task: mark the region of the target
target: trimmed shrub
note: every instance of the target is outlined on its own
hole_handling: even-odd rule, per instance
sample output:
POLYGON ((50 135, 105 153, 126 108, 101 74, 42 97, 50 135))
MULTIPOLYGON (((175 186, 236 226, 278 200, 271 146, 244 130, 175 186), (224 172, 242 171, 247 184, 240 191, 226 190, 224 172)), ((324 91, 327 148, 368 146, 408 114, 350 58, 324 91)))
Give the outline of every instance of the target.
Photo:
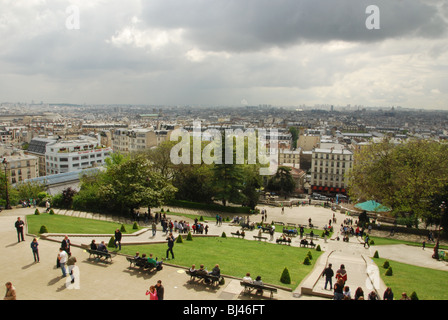
POLYGON ((225 232, 223 232, 221 236, 223 238, 227 238, 227 237, 225 232))
POLYGON ((39 232, 41 234, 48 233, 48 230, 46 226, 44 225, 42 225, 39 232))
POLYGON ((186 239, 188 241, 192 241, 193 239, 191 232, 189 232, 186 239))
POLYGON ((134 222, 133 227, 134 230, 139 229, 139 227, 137 223, 138 222, 134 222))
POLYGON ((126 232, 126 228, 125 228, 124 224, 122 224, 120 230, 122 232, 126 232))
POLYGON ((289 271, 286 266, 283 271, 280 279, 281 283, 288 284, 292 283, 291 282, 291 279, 289 271))
POLYGON ((313 259, 311 251, 308 251, 307 256, 307 258, 308 256, 311 261, 313 259))
POLYGON ((413 294, 410 295, 410 299, 413 300, 419 300, 419 299, 415 291, 411 293, 413 294))
POLYGON ((375 245, 375 244, 374 240, 370 240, 370 245, 375 245))
POLYGON ((176 243, 183 243, 183 240, 181 235, 180 234, 177 238, 176 243))
POLYGON ((164 211, 163 207, 160 212, 163 213, 164 211))
POLYGON ((321 249, 320 245, 317 245, 316 250, 317 251, 319 251, 320 253, 321 249))
POLYGON ((166 212, 169 213, 170 211, 170 209, 167 209, 166 212))
POLYGON ((38 209, 36 207, 34 214, 36 215, 40 215, 40 213, 38 209))
POLYGON ((379 255, 378 251, 375 251, 373 258, 379 258, 379 255))
POLYGON ((386 272, 385 275, 388 276, 392 276, 393 274, 393 272, 392 267, 389 267, 386 272))
POLYGON ((311 262, 309 256, 306 256, 303 263, 305 265, 311 265, 311 262))
POLYGON ((388 269, 390 266, 390 264, 388 260, 386 260, 383 265, 382 267, 385 269, 388 269))
POLYGON ((199 221, 203 222, 204 220, 203 216, 201 215, 199 219, 199 221))
MULTIPOLYGON (((56 214, 55 213, 53 209, 50 209, 50 210, 49 214, 52 215, 56 214)), ((37 209, 36 208, 36 210, 37 210, 37 209)))
POLYGON ((110 239, 108 244, 107 247, 111 248, 115 248, 115 238, 113 235, 110 239))

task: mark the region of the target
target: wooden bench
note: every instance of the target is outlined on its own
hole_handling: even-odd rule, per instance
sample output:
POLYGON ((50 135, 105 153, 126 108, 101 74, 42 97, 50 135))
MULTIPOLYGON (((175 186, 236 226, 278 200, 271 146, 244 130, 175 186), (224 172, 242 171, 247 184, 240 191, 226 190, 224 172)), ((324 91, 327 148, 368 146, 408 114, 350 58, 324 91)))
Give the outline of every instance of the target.
POLYGON ((208 274, 198 274, 198 272, 191 273, 188 269, 186 272, 186 274, 190 276, 190 281, 192 281, 196 279, 203 280, 203 282, 207 284, 208 283, 216 285, 214 286, 219 286, 220 283, 222 278, 221 276, 216 276, 208 274))
POLYGON ((312 234, 306 234, 306 239, 317 240, 321 239, 321 238, 320 236, 315 234, 311 235, 312 234))
POLYGON ((292 223, 287 223, 287 227, 288 226, 296 227, 296 224, 292 223))
POLYGON ((302 240, 300 243, 300 247, 304 247, 315 248, 316 246, 316 244, 309 242, 305 240, 302 240))
POLYGON ((154 263, 149 263, 146 258, 140 258, 136 259, 132 257, 126 257, 127 261, 130 262, 130 267, 138 267, 141 269, 151 271, 155 269, 157 270, 157 265, 152 264, 154 263))
POLYGON ((99 259, 104 258, 105 261, 109 260, 112 261, 112 256, 110 252, 101 251, 89 249, 86 249, 86 250, 89 254, 89 258, 91 258, 92 254, 95 258, 95 259, 101 260, 99 259))
POLYGON ((270 297, 272 300, 274 292, 275 293, 277 293, 277 289, 275 288, 263 285, 257 285, 255 284, 242 281, 241 280, 240 285, 244 287, 244 292, 245 294, 249 294, 253 292, 255 289, 255 294, 259 294, 259 290, 261 290, 261 295, 262 295, 264 290, 269 291, 270 291, 270 297))
POLYGON ((286 225, 282 222, 276 221, 272 221, 273 223, 272 224, 282 225, 286 225))
POLYGON ((291 240, 289 239, 278 239, 277 238, 276 243, 281 244, 289 245, 291 244, 291 240))
POLYGON ((258 241, 265 240, 266 241, 269 239, 266 237, 256 236, 252 236, 256 239, 258 239, 258 241))
POLYGON ((234 232, 230 233, 233 235, 231 236, 237 236, 239 238, 240 237, 244 238, 245 235, 240 233, 232 233, 234 232))
POLYGON ((294 237, 298 235, 300 233, 296 230, 294 230, 286 229, 285 228, 281 231, 285 234, 289 236, 290 236, 294 237))
POLYGON ((263 231, 261 232, 265 232, 270 233, 272 229, 271 227, 261 227, 259 228, 263 231))

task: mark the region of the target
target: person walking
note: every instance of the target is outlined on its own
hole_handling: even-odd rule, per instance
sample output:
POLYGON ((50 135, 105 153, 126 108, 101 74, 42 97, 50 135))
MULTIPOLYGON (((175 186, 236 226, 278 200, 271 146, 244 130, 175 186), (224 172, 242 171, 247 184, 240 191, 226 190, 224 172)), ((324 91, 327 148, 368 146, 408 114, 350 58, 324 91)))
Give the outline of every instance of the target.
POLYGON ((337 270, 335 278, 338 279, 336 280, 342 279, 343 283, 344 286, 347 280, 347 272, 346 272, 344 264, 341 264, 340 269, 337 270))
POLYGON ((6 293, 4 297, 4 300, 17 300, 16 295, 16 290, 14 286, 13 286, 11 282, 8 282, 5 284, 6 288, 6 293))
POLYGON ((64 278, 67 276, 66 271, 66 264, 68 259, 68 255, 66 251, 61 247, 58 255, 58 259, 59 263, 62 273, 62 277, 64 278))
POLYGON ((18 217, 16 222, 15 223, 15 227, 17 231, 18 241, 18 242, 25 241, 24 238, 23 229, 24 225, 24 221, 19 217, 18 217))
POLYGON ((174 243, 175 240, 173 235, 171 232, 166 240, 168 241, 168 248, 166 252, 166 259, 170 258, 169 257, 169 253, 171 253, 172 259, 174 259, 174 255, 173 251, 174 243))
POLYGON ((152 236, 154 237, 156 234, 156 224, 153 220, 152 225, 152 236))
POLYGON ((118 247, 120 251, 121 249, 121 245, 122 235, 121 231, 117 228, 115 232, 115 246, 116 250, 118 247), (117 244, 118 242, 118 246, 117 244))
POLYGON ((334 276, 334 272, 332 269, 332 264, 330 263, 327 268, 325 268, 322 274, 322 277, 325 277, 325 284, 324 289, 327 290, 327 285, 329 282, 330 286, 330 291, 333 286, 332 285, 332 277, 334 276))
POLYGON ((67 264, 68 270, 72 280, 71 279, 71 283, 74 283, 75 281, 74 275, 73 272, 74 267, 75 269, 75 264, 77 261, 76 257, 72 256, 72 255, 70 252, 68 255, 67 264))
POLYGON ((38 249, 38 245, 39 245, 36 238, 34 238, 30 246, 32 250, 34 259, 34 262, 40 262, 39 254, 38 249))
POLYGON ((61 248, 68 254, 70 253, 71 243, 68 237, 68 235, 65 235, 65 236, 61 243, 61 248))
POLYGON ((159 300, 164 300, 164 288, 162 284, 162 281, 160 280, 158 280, 156 285, 155 287, 157 294, 158 301, 159 300))

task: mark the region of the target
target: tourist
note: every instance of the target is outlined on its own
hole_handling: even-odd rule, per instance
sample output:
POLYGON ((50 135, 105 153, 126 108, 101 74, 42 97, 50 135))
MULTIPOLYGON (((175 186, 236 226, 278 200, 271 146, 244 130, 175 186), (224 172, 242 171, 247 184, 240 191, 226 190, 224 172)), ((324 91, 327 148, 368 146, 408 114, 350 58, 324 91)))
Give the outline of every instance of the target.
POLYGON ((344 299, 345 300, 351 300, 351 292, 349 286, 345 286, 343 291, 344 299))
POLYGON ((36 238, 35 237, 31 243, 31 248, 33 253, 34 261, 35 262, 40 262, 38 249, 38 245, 39 245, 36 238))
POLYGON ((394 296, 392 291, 390 287, 387 287, 387 288, 384 293, 383 296, 383 300, 393 300, 393 298, 394 296))
POLYGON ((157 291, 155 286, 150 286, 149 290, 145 294, 150 296, 150 300, 159 300, 157 295, 157 291))
POLYGON ((163 300, 164 298, 164 288, 162 284, 162 281, 160 280, 158 280, 156 285, 155 287, 157 292, 157 296, 158 300, 163 300))
POLYGON ((400 300, 411 300, 410 297, 409 298, 406 292, 404 292, 403 291, 402 296, 400 300))
POLYGON ((152 236, 154 237, 156 234, 156 222, 153 221, 152 224, 152 236))
POLYGON ((75 279, 74 277, 73 270, 75 268, 75 264, 77 261, 76 257, 72 256, 72 254, 70 253, 68 253, 67 265, 69 273, 69 274, 71 277, 71 283, 74 283, 75 279))
POLYGON ((18 242, 25 241, 24 238, 23 228, 24 226, 24 221, 19 217, 18 217, 16 222, 15 223, 15 227, 17 231, 18 241, 18 242))
POLYGON ((174 243, 175 240, 173 235, 171 232, 166 240, 168 241, 168 248, 166 252, 166 258, 168 261, 169 255, 170 252, 173 260, 174 259, 174 255, 173 251, 174 243))
POLYGON ((204 265, 202 264, 201 263, 200 268, 201 269, 197 270, 197 274, 203 276, 207 275, 208 273, 208 272, 204 265))
POLYGON ((216 264, 214 268, 213 268, 211 272, 209 272, 209 275, 216 276, 216 277, 220 277, 220 269, 218 264, 216 264))
POLYGON ((358 287, 356 291, 355 292, 354 300, 364 300, 364 293, 361 287, 358 287))
POLYGON ((5 284, 6 288, 6 293, 4 299, 5 300, 17 300, 16 295, 16 290, 14 286, 13 286, 11 282, 8 282, 5 284))
POLYGON ((375 291, 374 290, 370 292, 368 296, 368 300, 379 300, 379 298, 375 291))
POLYGON ((50 210, 50 204, 49 200, 47 200, 45 205, 46 207, 46 212, 48 213, 50 210))
MULTIPOLYGON (((257 276, 255 280, 253 282, 254 285, 257 285, 262 286, 263 284, 262 279, 261 281, 261 276, 257 276)), ((261 289, 257 289, 256 293, 263 294, 263 290, 261 289)))
POLYGON ((243 282, 248 283, 253 283, 253 281, 251 277, 250 278, 250 273, 246 273, 246 276, 242 278, 243 282))
POLYGON ((92 240, 90 245, 90 249, 93 250, 97 250, 97 246, 95 242, 95 240, 92 240))
POLYGON ((67 262, 68 256, 66 251, 62 247, 59 249, 60 251, 58 255, 58 259, 59 263, 62 273, 62 277, 65 278, 66 276, 66 270, 65 266, 67 262))
POLYGON ((334 276, 334 272, 332 269, 332 264, 330 263, 327 268, 326 267, 322 273, 322 277, 325 277, 325 284, 324 289, 327 290, 327 285, 329 282, 330 286, 330 291, 333 286, 332 285, 332 277, 334 276))
POLYGON ((115 240, 114 245, 115 243, 115 249, 119 248, 120 251, 121 249, 121 244, 122 234, 120 230, 118 229, 116 229, 115 234, 115 240), (117 244, 118 242, 118 246, 117 244))
POLYGON ((342 278, 339 278, 337 282, 335 283, 334 288, 334 295, 333 299, 336 300, 342 300, 344 296, 343 292, 344 284, 344 280, 343 282, 342 278))
POLYGON ((108 253, 108 251, 104 241, 102 241, 98 246, 97 250, 100 251, 108 253))
POLYGON ((65 235, 65 236, 61 243, 61 249, 62 247, 64 251, 68 254, 70 253, 71 242, 70 241, 67 235, 65 235))
POLYGON ((195 269, 195 264, 194 264, 190 267, 189 271, 191 275, 192 273, 192 275, 196 273, 197 271, 196 267, 195 269))
POLYGON ((158 261, 157 257, 156 259, 153 258, 153 254, 152 253, 149 256, 148 260, 147 258, 148 263, 150 263, 157 267, 156 268, 157 270, 161 270, 162 268, 162 263, 163 263, 162 261, 158 261))
POLYGON ((341 264, 340 269, 337 270, 335 278, 338 279, 336 280, 342 279, 343 283, 344 286, 347 280, 347 272, 346 272, 344 264, 341 264))

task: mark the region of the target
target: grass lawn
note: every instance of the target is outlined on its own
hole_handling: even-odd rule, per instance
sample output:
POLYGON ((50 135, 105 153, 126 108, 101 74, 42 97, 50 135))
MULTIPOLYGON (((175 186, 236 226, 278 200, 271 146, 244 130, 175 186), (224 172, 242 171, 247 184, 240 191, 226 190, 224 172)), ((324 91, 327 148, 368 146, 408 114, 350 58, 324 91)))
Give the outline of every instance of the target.
MULTIPOLYGON (((28 225, 28 232, 32 234, 38 235, 41 227, 44 224, 47 228, 49 233, 67 233, 90 234, 113 234, 117 228, 121 228, 121 224, 105 221, 59 215, 51 215, 47 213, 42 213, 39 215, 29 215, 26 217, 28 225)), ((131 224, 125 224, 126 232, 122 233, 132 233, 136 231, 131 224)))
MULTIPOLYGON (((389 245, 404 244, 421 247, 423 243, 418 242, 408 241, 396 239, 387 238, 379 237, 370 237, 371 240, 374 240, 375 245, 389 245)), ((429 248, 434 248, 435 243, 430 243, 426 242, 426 248, 431 249, 429 248)), ((448 246, 440 246, 441 249, 447 250, 448 246)))
MULTIPOLYGON (((184 240, 183 243, 175 243, 174 249, 175 259, 167 262, 186 267, 190 267, 194 263, 198 269, 200 264, 204 264, 209 271, 218 263, 222 274, 243 278, 247 272, 251 273, 252 278, 260 275, 264 283, 284 286, 295 289, 298 285, 313 268, 314 263, 321 253, 317 251, 308 249, 248 240, 233 238, 198 238, 191 241, 184 240), (284 284, 279 281, 284 267, 288 268, 291 278, 291 284, 284 284), (311 251, 313 258, 310 265, 304 265, 303 262, 309 250, 311 251)), ((154 244, 149 245, 123 246, 121 253, 133 255, 137 252, 149 254, 151 253, 159 259, 166 256, 167 244, 154 244)))
POLYGON ((414 290, 420 300, 448 300, 448 292, 446 289, 448 286, 448 272, 444 271, 415 266, 381 258, 377 259, 373 259, 378 266, 380 270, 381 277, 387 286, 392 288, 395 300, 401 299, 401 293, 406 292, 409 297, 414 290), (385 276, 386 269, 382 267, 386 260, 388 260, 393 271, 393 276, 385 276))

